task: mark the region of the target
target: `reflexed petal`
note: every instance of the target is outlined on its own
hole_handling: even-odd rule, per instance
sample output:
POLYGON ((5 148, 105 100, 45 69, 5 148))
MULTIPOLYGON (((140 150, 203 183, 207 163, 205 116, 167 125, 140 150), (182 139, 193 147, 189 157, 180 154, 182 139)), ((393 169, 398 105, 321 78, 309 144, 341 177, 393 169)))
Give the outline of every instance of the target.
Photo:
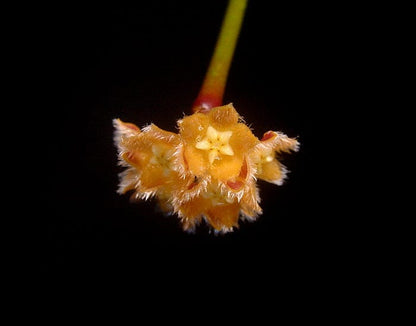
POLYGON ((149 154, 145 152, 135 151, 127 151, 129 152, 124 152, 121 156, 122 159, 127 163, 134 166, 135 167, 141 169, 145 166, 150 156, 149 154))
POLYGON ((117 193, 122 194, 135 189, 136 186, 139 179, 139 174, 138 174, 136 169, 134 168, 129 168, 119 174, 120 181, 117 193))
POLYGON ((273 131, 269 131, 265 133, 264 134, 261 140, 261 143, 269 148, 279 152, 285 151, 283 152, 298 151, 299 147, 299 143, 296 139, 290 138, 286 135, 284 133, 273 131))
POLYGON ((219 205, 209 208, 205 214, 206 217, 210 223, 216 230, 221 231, 225 229, 230 229, 233 227, 237 227, 238 225, 239 212, 240 210, 239 206, 236 202, 232 204, 219 205))
POLYGON ((122 137, 130 137, 138 135, 140 132, 140 128, 133 124, 124 122, 119 119, 113 119, 113 125, 115 129, 114 134, 114 142, 116 146, 119 146, 122 137))
POLYGON ((241 211, 244 216, 252 220, 262 213, 262 209, 259 205, 260 199, 258 191, 254 182, 247 189, 244 194, 240 202, 241 207, 241 211))
POLYGON ((283 169, 280 163, 275 159, 274 159, 270 162, 269 162, 262 164, 261 169, 261 173, 258 174, 257 177, 268 182, 273 183, 279 185, 281 185, 283 181, 285 173, 285 169, 283 169))

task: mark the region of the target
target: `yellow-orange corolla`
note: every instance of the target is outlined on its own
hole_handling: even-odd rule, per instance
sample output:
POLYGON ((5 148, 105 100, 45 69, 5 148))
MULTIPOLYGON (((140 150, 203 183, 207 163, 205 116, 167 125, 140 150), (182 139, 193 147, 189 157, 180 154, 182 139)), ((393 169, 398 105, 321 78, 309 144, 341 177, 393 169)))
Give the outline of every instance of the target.
POLYGON ((115 142, 118 149, 119 163, 126 168, 120 175, 119 194, 131 191, 135 199, 147 199, 153 196, 157 198, 161 209, 168 213, 174 213, 179 216, 184 230, 191 231, 204 219, 216 232, 228 232, 237 227, 240 218, 255 220, 261 213, 259 192, 256 186, 256 180, 260 179, 280 185, 286 176, 286 169, 276 158, 276 152, 298 151, 299 142, 279 132, 270 131, 265 133, 261 139, 257 138, 242 120, 232 104, 222 106, 213 108, 206 113, 197 112, 178 121, 179 134, 165 131, 152 124, 140 130, 136 125, 115 119, 115 142))

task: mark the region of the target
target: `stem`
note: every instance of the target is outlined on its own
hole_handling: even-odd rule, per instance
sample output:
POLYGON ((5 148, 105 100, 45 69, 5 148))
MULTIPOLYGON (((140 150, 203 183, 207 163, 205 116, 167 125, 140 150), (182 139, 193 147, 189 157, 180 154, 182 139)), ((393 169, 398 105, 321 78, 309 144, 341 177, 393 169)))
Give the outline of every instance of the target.
POLYGON ((192 112, 208 112, 211 108, 222 105, 223 97, 229 71, 243 19, 248 0, 229 0, 226 12, 222 23, 221 28, 213 54, 200 91, 196 99, 193 104, 192 112))

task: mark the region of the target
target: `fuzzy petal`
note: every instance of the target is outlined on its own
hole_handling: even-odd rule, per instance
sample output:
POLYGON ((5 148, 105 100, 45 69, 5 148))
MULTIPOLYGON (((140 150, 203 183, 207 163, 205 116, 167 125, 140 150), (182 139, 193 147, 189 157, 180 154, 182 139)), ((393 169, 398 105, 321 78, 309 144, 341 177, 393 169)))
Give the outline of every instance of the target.
POLYGON ((246 189, 246 190, 240 202, 241 208, 241 213, 242 213, 244 217, 248 218, 249 220, 253 220, 257 218, 261 213, 262 215, 262 210, 260 206, 259 207, 260 198, 258 190, 254 182, 246 189))
POLYGON ((208 161, 206 157, 206 152, 204 151, 199 150, 195 147, 191 146, 186 146, 184 150, 184 158, 190 172, 192 174, 196 176, 202 176, 206 174, 209 169, 208 161))
POLYGON ((207 115, 202 113, 196 113, 192 115, 184 117, 183 119, 178 121, 179 128, 180 132, 180 136, 185 143, 190 146, 195 146, 196 142, 202 140, 202 136, 205 136, 209 125, 209 119, 207 115))
POLYGON ((262 164, 261 168, 261 172, 257 176, 258 178, 277 185, 281 185, 282 184, 285 177, 286 171, 286 169, 275 159, 272 160, 272 161, 262 164))
POLYGON ((239 116, 232 104, 222 106, 211 109, 208 115, 211 122, 213 124, 218 127, 224 128, 228 128, 238 123, 239 117, 239 116))
POLYGON ((265 133, 264 134, 261 140, 262 144, 266 147, 274 150, 278 152, 283 152, 298 151, 299 147, 299 143, 296 139, 290 138, 286 135, 284 133, 273 131, 269 131, 265 133))
POLYGON ((207 219, 212 226, 218 231, 225 231, 225 232, 229 231, 234 227, 238 226, 239 213, 240 209, 238 203, 232 203, 234 204, 229 204, 213 206, 208 209, 204 214, 207 219))
POLYGON ((202 216, 203 212, 209 208, 209 201, 204 198, 201 196, 202 197, 197 197, 192 200, 182 204, 176 208, 178 212, 180 217, 185 217, 189 219, 194 219, 198 218, 202 216))
POLYGON ((229 143, 235 154, 236 155, 242 157, 256 145, 260 141, 253 134, 249 128, 245 125, 241 123, 237 123, 231 130, 233 133, 229 143))
POLYGON ((164 170, 163 168, 157 165, 149 165, 143 171, 140 179, 141 181, 141 188, 146 191, 152 190, 156 190, 159 187, 163 186, 168 182, 171 177, 170 171, 168 175, 165 175, 164 170))
POLYGON ((240 172, 243 163, 243 159, 242 159, 234 155, 232 156, 224 156, 219 160, 214 161, 213 165, 210 169, 210 173, 212 177, 218 180, 227 180, 232 179, 238 176, 240 172))
POLYGON ((204 218, 216 232, 224 233, 231 231, 238 226, 239 217, 254 221, 261 212, 259 192, 256 183, 256 177, 279 185, 284 181, 286 169, 276 158, 276 152, 297 151, 299 144, 296 139, 289 138, 285 134, 273 131, 266 132, 261 140, 254 136, 250 128, 245 124, 231 103, 205 112, 197 112, 178 121, 179 134, 163 130, 152 123, 141 130, 133 124, 114 119, 113 123, 115 128, 114 139, 118 149, 119 163, 127 169, 120 174, 119 193, 133 191, 132 198, 136 200, 154 197, 158 200, 160 210, 167 214, 175 213, 179 216, 184 230, 192 231, 204 218))
POLYGON ((137 135, 141 132, 139 127, 138 127, 132 123, 123 122, 122 120, 118 119, 113 119, 113 125, 115 129, 114 134, 114 142, 116 146, 119 146, 120 142, 123 137, 132 137, 137 135))

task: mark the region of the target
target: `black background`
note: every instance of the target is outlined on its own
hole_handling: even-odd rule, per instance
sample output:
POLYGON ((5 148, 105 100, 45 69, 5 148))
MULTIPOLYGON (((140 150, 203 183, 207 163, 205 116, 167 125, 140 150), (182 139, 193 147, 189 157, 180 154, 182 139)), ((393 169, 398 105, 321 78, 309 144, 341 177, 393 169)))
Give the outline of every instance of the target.
POLYGON ((271 280, 280 272, 286 277, 310 280, 315 270, 325 274, 340 267, 339 258, 343 249, 340 239, 345 235, 345 220, 341 216, 343 211, 333 203, 333 189, 328 189, 324 181, 335 175, 331 159, 321 155, 332 151, 331 129, 342 119, 344 99, 337 98, 335 77, 350 68, 339 57, 349 51, 337 41, 349 39, 336 22, 343 16, 341 8, 333 8, 331 15, 326 14, 328 7, 255 1, 249 3, 227 84, 224 103, 232 102, 259 138, 267 130, 278 130, 299 139, 301 145, 299 153, 283 156, 282 161, 290 171, 288 181, 281 187, 259 181, 263 213, 255 223, 242 223, 237 231, 221 236, 215 236, 202 226, 195 234, 184 233, 176 216, 166 217, 156 212, 154 201, 130 204, 128 196, 121 196, 116 193, 120 168, 117 164, 117 156, 113 141, 112 119, 117 118, 134 123, 141 127, 151 122, 166 130, 175 131, 177 119, 190 112, 190 107, 197 94, 210 59, 226 7, 226 1, 191 2, 187 1, 150 1, 126 7, 114 4, 95 6, 73 5, 52 7, 37 23, 41 34, 36 41, 42 57, 40 73, 45 78, 43 86, 46 157, 43 174, 41 231, 38 241, 43 244, 36 256, 40 272, 55 275, 62 273, 78 274, 157 275, 169 280, 175 275, 196 282, 203 277, 218 285, 233 282, 238 277, 267 276, 271 280))

